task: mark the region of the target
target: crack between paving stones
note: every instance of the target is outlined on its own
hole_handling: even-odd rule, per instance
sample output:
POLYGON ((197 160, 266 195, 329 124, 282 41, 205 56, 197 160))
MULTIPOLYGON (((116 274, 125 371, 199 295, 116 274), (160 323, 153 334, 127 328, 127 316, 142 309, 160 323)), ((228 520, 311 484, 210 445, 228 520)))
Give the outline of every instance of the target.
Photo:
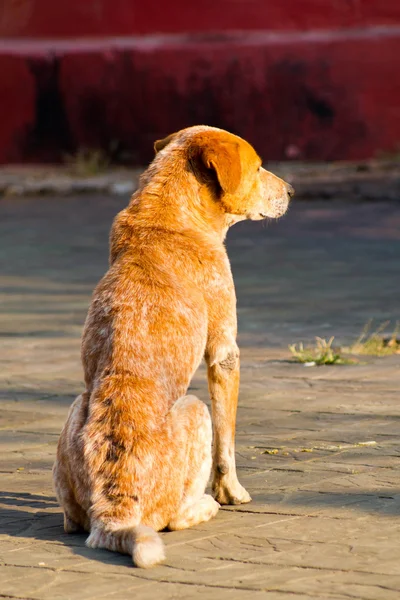
POLYGON ((383 584, 372 584, 365 583, 361 584, 355 584, 357 585, 361 585, 367 587, 376 587, 385 590, 387 590, 395 592, 400 592, 400 589, 398 588, 394 588, 382 585, 383 584))
MULTIPOLYGON (((321 600, 321 595, 318 593, 317 595, 309 591, 307 592, 301 592, 290 590, 280 589, 282 590, 270 589, 262 590, 269 592, 290 594, 294 596, 305 596, 310 597, 317 598, 317 600, 321 600)), ((327 600, 327 598, 334 600, 343 600, 344 597, 348 598, 352 598, 356 600, 370 600, 370 598, 363 597, 359 596, 351 596, 341 591, 341 595, 333 594, 324 592, 325 596, 324 600, 327 600)))
MULTIPOLYGON (((271 511, 259 511, 247 509, 237 508, 229 508, 221 507, 219 510, 226 513, 251 514, 272 515, 281 516, 285 516, 297 518, 302 517, 314 518, 318 518, 320 515, 313 515, 293 513, 287 513, 271 511)), ((272 523, 278 522, 282 522, 280 521, 275 521, 272 523)))
POLYGON ((314 540, 310 541, 293 538, 272 537, 278 541, 289 542, 295 544, 299 544, 311 547, 314 544, 318 544, 326 546, 337 546, 340 548, 347 548, 350 552, 354 546, 347 544, 338 543, 340 542, 314 540))
MULTIPOLYGON (((357 569, 345 569, 330 567, 324 567, 293 564, 278 564, 271 562, 266 562, 250 558, 245 560, 226 557, 222 557, 204 556, 205 559, 239 563, 246 564, 251 564, 268 567, 285 569, 283 568, 295 568, 305 570, 328 571, 342 573, 353 573, 363 575, 369 574, 379 576, 385 576, 388 574, 371 571, 372 570, 364 571, 357 569)), ((396 589, 382 586, 378 584, 359 584, 362 585, 368 585, 371 587, 382 587, 383 589, 387 589, 391 591, 399 591, 396 589)), ((274 546, 274 551, 281 552, 283 551, 277 550, 274 546)))
MULTIPOLYGON (((324 459, 329 458, 331 462, 336 458, 347 453, 347 452, 358 448, 358 445, 356 448, 352 447, 346 448, 336 451, 329 450, 325 449, 320 451, 325 451, 325 453, 308 459, 303 459, 300 457, 294 456, 291 458, 297 461, 301 460, 301 464, 305 464, 306 465, 310 463, 315 463, 319 461, 323 461, 324 459)), ((379 443, 379 447, 386 447, 392 444, 386 442, 379 443)), ((398 458, 398 454, 389 454, 383 456, 389 457, 393 457, 398 458)), ((394 441, 392 445, 397 445, 394 441)), ((290 447, 288 450, 290 451, 290 447)))
MULTIPOLYGON (((354 380, 350 379, 334 379, 318 377, 312 378, 301 376, 291 376, 271 375, 272 380, 273 379, 291 382, 302 382, 308 384, 311 388, 321 383, 329 384, 330 386, 334 385, 341 388, 347 387, 350 392, 359 391, 365 391, 365 388, 370 388, 372 384, 377 382, 374 380, 367 380, 363 379, 357 380, 357 386, 354 385, 354 380)), ((389 393, 396 393, 396 390, 389 389, 389 393)), ((379 392, 381 388, 379 386, 378 389, 373 391, 379 392)), ((379 384, 379 379, 377 383, 379 384)))
MULTIPOLYGON (((66 569, 41 565, 25 565, 2 562, 0 565, 2 567, 8 567, 25 569, 29 569, 44 570, 53 572, 58 574, 61 573, 71 573, 93 575, 104 576, 104 572, 89 571, 74 569, 66 569)), ((132 577, 132 574, 124 574, 117 572, 111 572, 107 574, 109 575, 121 577, 132 577)), ((136 577, 136 574, 133 576, 136 577)))
MULTIPOLYGON (((275 515, 280 515, 287 516, 295 518, 310 518, 321 519, 319 518, 327 519, 347 521, 348 520, 354 520, 354 516, 345 517, 343 516, 335 516, 323 514, 308 514, 286 513, 267 512, 255 511, 248 510, 239 508, 235 510, 229 509, 225 509, 221 507, 219 511, 230 512, 238 514, 242 513, 247 514, 275 515)), ((278 521, 273 521, 263 524, 255 526, 255 528, 262 527, 268 525, 272 525, 284 521, 292 519, 283 519, 278 521)), ((364 516, 361 516, 356 519, 364 518, 364 516)))
POLYGON ((17 600, 37 600, 37 598, 33 598, 25 596, 17 596, 9 594, 1 594, 0 592, 0 598, 7 598, 5 599, 11 598, 17 600))
POLYGON ((60 433, 45 432, 29 430, 17 430, 10 428, 8 428, 3 430, 8 431, 12 431, 13 433, 17 433, 34 435, 38 435, 42 436, 43 435, 60 437, 60 433))
MULTIPOLYGON (((336 492, 319 490, 308 489, 303 487, 301 488, 300 487, 295 489, 300 489, 304 492, 307 492, 315 494, 319 494, 324 495, 324 494, 331 495, 335 493, 336 492)), ((357 495, 359 495, 363 497, 371 497, 375 498, 378 494, 383 492, 376 491, 378 492, 374 493, 368 493, 364 492, 357 495)), ((350 504, 354 504, 352 503, 357 502, 360 500, 355 500, 352 502, 347 503, 350 504)), ((335 481, 336 478, 335 478, 331 481, 335 481)), ((318 485, 316 482, 314 485, 318 485)), ((308 485, 310 484, 306 484, 304 485, 308 485)))
MULTIPOLYGON (((329 597, 335 599, 333 598, 338 598, 339 600, 343 600, 344 597, 356 600, 371 600, 371 597, 361 596, 359 594, 355 595, 347 593, 342 591, 340 596, 333 596, 329 594, 329 597)), ((364 585, 362 584, 355 584, 358 585, 364 585)), ((317 596, 318 599, 321 596, 317 596)), ((375 586, 378 587, 380 586, 375 586)))
MULTIPOLYGON (((201 574, 212 571, 213 572, 219 572, 230 568, 230 564, 225 564, 220 566, 216 566, 215 564, 207 568, 202 568, 201 571, 196 571, 196 569, 183 569, 179 567, 175 567, 170 565, 164 564, 163 566, 166 568, 171 569, 177 571, 183 571, 186 573, 198 574, 200 573, 201 574)), ((203 584, 198 584, 201 585, 203 584)))
MULTIPOLYGON (((267 471, 265 471, 265 473, 270 472, 279 471, 288 472, 293 473, 291 472, 307 473, 307 471, 303 469, 295 469, 276 467, 274 468, 272 468, 267 471)), ((262 473, 263 472, 259 473, 262 474, 262 473)))

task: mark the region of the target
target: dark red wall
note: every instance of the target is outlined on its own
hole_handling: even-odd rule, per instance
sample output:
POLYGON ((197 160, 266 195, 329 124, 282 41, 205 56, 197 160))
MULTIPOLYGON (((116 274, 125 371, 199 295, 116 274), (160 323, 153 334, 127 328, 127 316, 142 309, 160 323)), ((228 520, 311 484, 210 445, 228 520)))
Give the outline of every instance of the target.
POLYGON ((396 0, 285 0, 269 2, 260 0, 204 0, 200 3, 180 0, 138 2, 131 0, 0 0, 0 162, 60 160, 65 152, 72 152, 80 147, 104 148, 118 160, 143 163, 151 158, 153 140, 181 127, 201 123, 224 127, 247 138, 266 159, 294 158, 324 160, 368 158, 383 152, 395 152, 400 145, 400 2, 396 0))

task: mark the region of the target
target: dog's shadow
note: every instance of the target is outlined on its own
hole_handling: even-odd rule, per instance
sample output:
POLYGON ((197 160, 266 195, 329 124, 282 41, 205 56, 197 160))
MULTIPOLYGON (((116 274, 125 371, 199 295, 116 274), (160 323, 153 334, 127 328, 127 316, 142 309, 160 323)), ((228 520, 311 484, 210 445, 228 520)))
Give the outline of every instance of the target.
POLYGON ((75 554, 93 560, 98 560, 106 564, 113 565, 132 566, 132 561, 130 557, 101 549, 86 548, 85 544, 88 534, 85 532, 73 534, 65 534, 63 526, 63 515, 56 498, 52 496, 41 495, 24 492, 14 492, 0 491, 0 533, 12 537, 33 538, 39 542, 51 542, 61 544, 68 548, 75 554))

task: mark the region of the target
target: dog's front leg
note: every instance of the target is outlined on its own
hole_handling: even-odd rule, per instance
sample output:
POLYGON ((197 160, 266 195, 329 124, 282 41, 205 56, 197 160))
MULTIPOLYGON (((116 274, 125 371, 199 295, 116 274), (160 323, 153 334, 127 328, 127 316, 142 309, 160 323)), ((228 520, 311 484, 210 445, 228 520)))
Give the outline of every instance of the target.
POLYGON ((206 358, 208 369, 208 380, 209 390, 212 402, 212 411, 214 431, 213 456, 213 475, 212 488, 215 499, 221 504, 239 504, 251 501, 251 497, 238 480, 236 472, 235 455, 235 430, 239 383, 239 352, 236 343, 226 344, 222 343, 217 346, 210 344, 206 353, 206 358))

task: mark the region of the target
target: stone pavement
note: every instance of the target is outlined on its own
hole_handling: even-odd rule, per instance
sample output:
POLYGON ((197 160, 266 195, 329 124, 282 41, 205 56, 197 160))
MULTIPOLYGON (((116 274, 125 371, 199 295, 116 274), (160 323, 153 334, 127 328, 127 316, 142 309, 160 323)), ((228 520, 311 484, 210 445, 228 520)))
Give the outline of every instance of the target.
MULTIPOLYGON (((242 380, 237 436, 238 475, 254 498, 250 505, 222 508, 216 519, 191 530, 162 534, 167 547, 167 563, 148 571, 133 568, 129 557, 84 547, 85 535, 65 535, 51 484, 51 469, 58 436, 71 401, 83 388, 78 344, 92 288, 105 269, 107 260, 107 236, 112 217, 128 201, 122 197, 92 196, 58 198, 49 196, 41 199, 7 198, 0 203, 0 359, 1 426, 0 431, 0 597, 30 600, 149 599, 197 599, 338 600, 397 600, 400 596, 400 462, 400 356, 368 359, 362 366, 306 368, 288 361, 287 343, 336 335, 339 342, 350 343, 370 317, 379 321, 400 319, 400 205, 388 203, 295 202, 286 218, 267 224, 242 223, 230 230, 228 245, 238 292, 240 340, 242 351, 242 380)), ((200 398, 207 399, 205 370, 201 367, 191 387, 200 398)))

